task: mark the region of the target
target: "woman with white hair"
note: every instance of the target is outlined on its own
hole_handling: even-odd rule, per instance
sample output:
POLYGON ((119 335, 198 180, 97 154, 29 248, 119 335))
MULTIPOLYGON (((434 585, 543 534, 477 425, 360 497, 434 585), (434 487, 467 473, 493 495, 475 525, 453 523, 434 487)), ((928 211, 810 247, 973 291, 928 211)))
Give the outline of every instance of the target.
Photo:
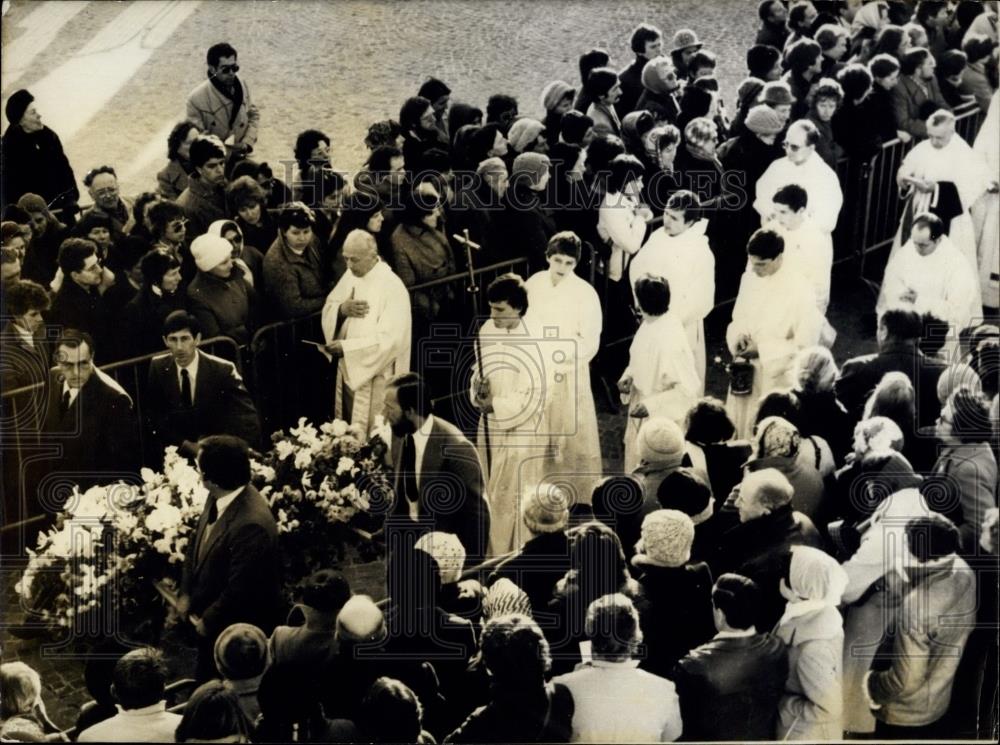
POLYGON ((833 558, 818 549, 806 546, 793 546, 787 572, 780 584, 781 592, 788 602, 775 632, 789 647, 789 674, 784 695, 779 705, 779 721, 775 739, 822 741, 842 739, 842 661, 844 645, 844 633, 841 616, 837 609, 848 580, 845 572, 833 558))

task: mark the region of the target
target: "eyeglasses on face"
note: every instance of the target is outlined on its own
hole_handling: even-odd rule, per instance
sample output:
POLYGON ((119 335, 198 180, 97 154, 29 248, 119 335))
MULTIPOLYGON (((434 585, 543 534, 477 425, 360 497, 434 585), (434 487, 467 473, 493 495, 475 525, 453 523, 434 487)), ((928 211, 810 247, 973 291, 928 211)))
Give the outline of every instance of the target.
POLYGON ((233 64, 229 65, 220 65, 218 68, 219 72, 224 73, 239 73, 240 68, 238 64, 233 64))

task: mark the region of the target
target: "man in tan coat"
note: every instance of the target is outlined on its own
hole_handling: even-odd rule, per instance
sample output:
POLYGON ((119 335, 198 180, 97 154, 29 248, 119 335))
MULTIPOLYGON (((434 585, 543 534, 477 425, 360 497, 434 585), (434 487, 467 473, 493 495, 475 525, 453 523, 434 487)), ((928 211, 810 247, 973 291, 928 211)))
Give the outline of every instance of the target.
POLYGON ((259 123, 259 111, 252 101, 249 89, 246 83, 236 76, 239 69, 236 50, 226 42, 211 46, 207 53, 208 79, 195 88, 189 95, 187 101, 187 119, 198 126, 203 134, 214 134, 226 144, 228 153, 248 154, 256 143, 259 123))

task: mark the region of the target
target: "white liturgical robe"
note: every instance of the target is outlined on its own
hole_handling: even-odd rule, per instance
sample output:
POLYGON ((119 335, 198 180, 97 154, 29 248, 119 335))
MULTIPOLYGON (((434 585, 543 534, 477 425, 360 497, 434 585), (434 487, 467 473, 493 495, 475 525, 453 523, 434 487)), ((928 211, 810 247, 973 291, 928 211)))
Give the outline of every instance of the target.
POLYGON ((344 274, 328 296, 322 312, 322 327, 327 343, 337 340, 342 343, 343 355, 339 360, 335 416, 343 418, 342 385, 346 385, 354 397, 350 422, 361 426, 368 432, 383 407, 385 382, 391 377, 409 371, 411 340, 411 314, 409 293, 401 281, 384 262, 380 261, 361 278, 349 271, 344 274), (359 318, 339 317, 341 303, 349 299, 366 301, 369 307, 367 315, 359 318))
MULTIPOLYGON (((491 515, 489 555, 501 555, 518 549, 527 537, 521 521, 521 495, 528 486, 540 482, 550 452, 549 439, 544 426, 544 413, 548 385, 541 352, 541 334, 523 319, 517 327, 511 330, 499 328, 491 318, 479 331, 483 378, 489 383, 493 409, 479 425, 478 440, 482 463, 488 464, 487 492, 491 515), (487 458, 487 434, 490 453, 487 458)), ((475 403, 480 368, 477 362, 471 377, 470 399, 475 403)))
POLYGON ((948 323, 955 335, 981 315, 979 284, 972 268, 947 235, 943 235, 933 252, 926 256, 921 256, 912 241, 908 241, 889 259, 876 309, 879 316, 890 308, 909 307, 921 314, 929 313, 948 323))
POLYGON ((656 230, 629 265, 630 280, 633 290, 638 279, 646 274, 662 277, 667 280, 671 292, 670 310, 683 325, 693 354, 700 381, 699 394, 704 392, 706 369, 706 352, 704 332, 704 319, 714 308, 715 282, 715 260, 705 233, 708 221, 703 219, 697 222, 680 235, 671 236, 663 229, 656 230))
POLYGON ((694 356, 687 339, 687 334, 679 321, 670 310, 661 316, 644 319, 634 337, 630 349, 629 365, 623 374, 623 379, 631 379, 631 392, 621 397, 628 410, 624 439, 624 471, 629 474, 640 464, 636 446, 637 434, 645 418, 630 416, 631 412, 640 404, 645 406, 650 417, 668 417, 683 427, 687 413, 698 397, 701 384, 695 369, 694 356))
POLYGON ((728 395, 726 407, 735 426, 737 438, 748 439, 751 435, 760 397, 774 389, 791 387, 790 370, 795 356, 801 349, 818 344, 824 318, 819 314, 812 285, 800 272, 784 263, 773 275, 759 277, 749 268, 743 275, 733 311, 732 321, 727 329, 726 340, 731 354, 737 355, 737 341, 742 336, 748 337, 759 355, 751 360, 754 370, 752 391, 747 395, 728 395))
MULTIPOLYGON (((993 190, 972 206, 971 211, 977 242, 977 257, 979 264, 979 275, 983 304, 995 308, 1000 306, 1000 193, 993 190)), ((987 116, 977 136, 973 149, 977 156, 986 164, 988 171, 996 177, 1000 172, 1000 92, 994 92, 987 116)))
POLYGON ((806 215, 820 231, 831 235, 836 226, 843 201, 843 197, 839 180, 833 170, 818 154, 814 153, 801 165, 795 165, 788 157, 780 158, 772 163, 757 182, 754 207, 763 222, 770 221, 775 211, 773 197, 780 188, 795 183, 807 192, 806 215))
POLYGON ((526 281, 529 305, 527 318, 545 339, 542 349, 550 390, 546 398, 546 431, 550 436, 554 452, 553 472, 546 475, 573 490, 575 501, 590 504, 593 484, 602 477, 603 469, 596 411, 591 385, 590 364, 599 349, 603 320, 599 296, 590 283, 571 273, 555 285, 549 269, 536 273, 526 281))
POLYGON ((833 258, 833 244, 831 235, 818 229, 807 217, 797 229, 791 230, 782 227, 775 222, 767 226, 777 231, 785 241, 784 250, 785 261, 796 268, 811 284, 816 295, 817 307, 821 314, 825 315, 829 304, 833 258))

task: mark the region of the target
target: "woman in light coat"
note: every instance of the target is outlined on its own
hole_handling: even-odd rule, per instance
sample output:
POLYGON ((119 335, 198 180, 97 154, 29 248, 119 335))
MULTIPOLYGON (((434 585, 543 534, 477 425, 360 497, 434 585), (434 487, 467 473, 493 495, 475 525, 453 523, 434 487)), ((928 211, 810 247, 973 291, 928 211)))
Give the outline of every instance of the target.
POLYGON ((789 649, 789 673, 784 694, 779 705, 779 721, 775 739, 818 741, 838 740, 842 738, 842 661, 844 638, 842 619, 837 607, 847 583, 847 575, 834 559, 819 549, 797 545, 792 550, 787 576, 781 580, 781 594, 789 601, 774 633, 787 644, 789 649))

